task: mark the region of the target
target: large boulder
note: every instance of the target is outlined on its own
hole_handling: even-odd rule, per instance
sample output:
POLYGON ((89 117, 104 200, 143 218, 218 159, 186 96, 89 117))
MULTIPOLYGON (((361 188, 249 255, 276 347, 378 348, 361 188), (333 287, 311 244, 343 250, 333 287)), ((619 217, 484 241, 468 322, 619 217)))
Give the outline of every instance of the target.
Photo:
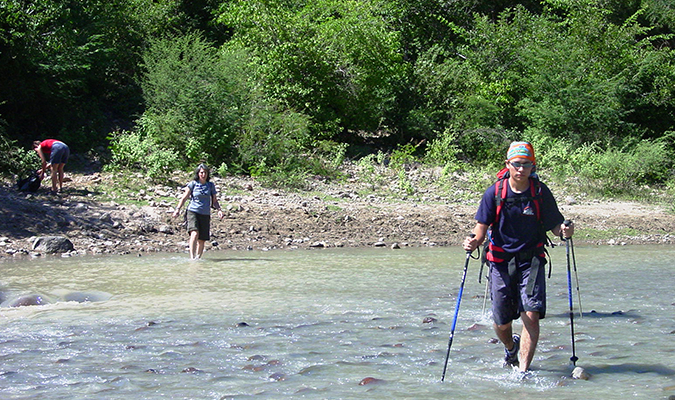
POLYGON ((62 236, 45 236, 41 237, 37 237, 33 243, 32 249, 38 251, 51 254, 58 253, 64 253, 69 252, 74 250, 74 246, 72 242, 67 238, 62 236))

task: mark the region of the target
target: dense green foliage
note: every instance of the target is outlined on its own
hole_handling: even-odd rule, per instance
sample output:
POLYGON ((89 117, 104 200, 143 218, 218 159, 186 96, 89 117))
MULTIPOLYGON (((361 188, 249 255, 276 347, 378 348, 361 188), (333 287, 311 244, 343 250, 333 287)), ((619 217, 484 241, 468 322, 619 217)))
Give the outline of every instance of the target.
POLYGON ((84 154, 105 145, 111 152, 106 168, 138 168, 159 179, 171 168, 189 169, 202 160, 214 166, 219 173, 247 173, 273 184, 299 186, 309 175, 333 176, 344 157, 386 154, 393 169, 416 160, 440 166, 448 173, 469 165, 497 168, 510 141, 521 138, 534 142, 541 165, 562 179, 575 175, 604 194, 627 193, 635 183, 672 184, 675 122, 675 9, 665 0, 545 0, 541 1, 341 0, 126 0, 41 1, 9 0, 0 3, 0 136, 10 158, 2 172, 17 172, 26 156, 25 150, 32 139, 54 137, 65 140, 76 153, 84 154))

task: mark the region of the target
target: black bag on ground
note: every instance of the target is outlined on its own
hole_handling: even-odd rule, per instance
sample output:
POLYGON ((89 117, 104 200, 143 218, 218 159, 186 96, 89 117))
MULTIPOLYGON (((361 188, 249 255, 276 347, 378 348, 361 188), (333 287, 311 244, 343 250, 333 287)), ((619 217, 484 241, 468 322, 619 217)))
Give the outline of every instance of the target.
POLYGON ((41 183, 41 179, 37 173, 37 171, 31 171, 28 177, 20 180, 17 183, 18 190, 24 192, 36 192, 39 188, 41 183))

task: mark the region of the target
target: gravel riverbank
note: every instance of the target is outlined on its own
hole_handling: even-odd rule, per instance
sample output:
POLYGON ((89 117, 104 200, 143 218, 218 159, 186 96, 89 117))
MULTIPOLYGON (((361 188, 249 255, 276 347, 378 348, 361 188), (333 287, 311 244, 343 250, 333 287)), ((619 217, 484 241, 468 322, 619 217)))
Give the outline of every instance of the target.
MULTIPOLYGON (((434 195, 393 197, 363 190, 363 185, 348 181, 337 184, 327 184, 321 181, 313 182, 311 191, 289 191, 264 189, 250 178, 214 177, 225 216, 221 221, 212 215, 212 239, 206 250, 247 250, 300 249, 338 247, 381 247, 385 248, 459 245, 474 223, 473 219, 479 196, 456 196, 474 200, 462 200, 434 195)), ((110 174, 92 173, 88 174, 70 174, 63 194, 50 196, 44 185, 36 194, 20 193, 9 182, 0 187, 0 260, 45 256, 45 250, 35 246, 35 238, 49 236, 66 237, 73 245, 73 250, 57 255, 70 256, 85 254, 126 254, 154 252, 186 252, 187 236, 181 220, 170 217, 182 191, 180 185, 150 185, 140 190, 117 190, 114 195, 104 189, 112 179, 110 174)), ((628 202, 580 201, 559 195, 554 191, 564 215, 577 223, 576 244, 586 243, 604 245, 675 244, 675 217, 661 207, 628 202)))

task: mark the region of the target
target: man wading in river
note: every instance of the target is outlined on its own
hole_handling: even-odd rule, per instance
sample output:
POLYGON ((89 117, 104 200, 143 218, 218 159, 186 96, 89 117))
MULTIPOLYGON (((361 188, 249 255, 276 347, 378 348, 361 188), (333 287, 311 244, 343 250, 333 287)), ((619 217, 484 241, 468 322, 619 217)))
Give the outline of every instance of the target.
POLYGON ((490 267, 490 279, 494 328, 499 339, 505 346, 505 366, 518 367, 521 372, 527 372, 533 359, 540 333, 540 319, 544 319, 546 310, 545 267, 546 262, 544 248, 547 230, 557 236, 564 235, 567 239, 574 234, 574 224, 567 226, 563 224, 564 219, 549 188, 539 181, 535 173, 536 163, 533 147, 528 142, 512 142, 507 153, 506 167, 498 175, 499 181, 485 191, 476 215, 477 224, 473 230, 474 237, 467 237, 463 244, 464 250, 472 252, 484 241, 490 227, 489 248, 487 255, 490 267), (512 322, 520 317, 523 324, 521 335, 513 334, 512 322))

